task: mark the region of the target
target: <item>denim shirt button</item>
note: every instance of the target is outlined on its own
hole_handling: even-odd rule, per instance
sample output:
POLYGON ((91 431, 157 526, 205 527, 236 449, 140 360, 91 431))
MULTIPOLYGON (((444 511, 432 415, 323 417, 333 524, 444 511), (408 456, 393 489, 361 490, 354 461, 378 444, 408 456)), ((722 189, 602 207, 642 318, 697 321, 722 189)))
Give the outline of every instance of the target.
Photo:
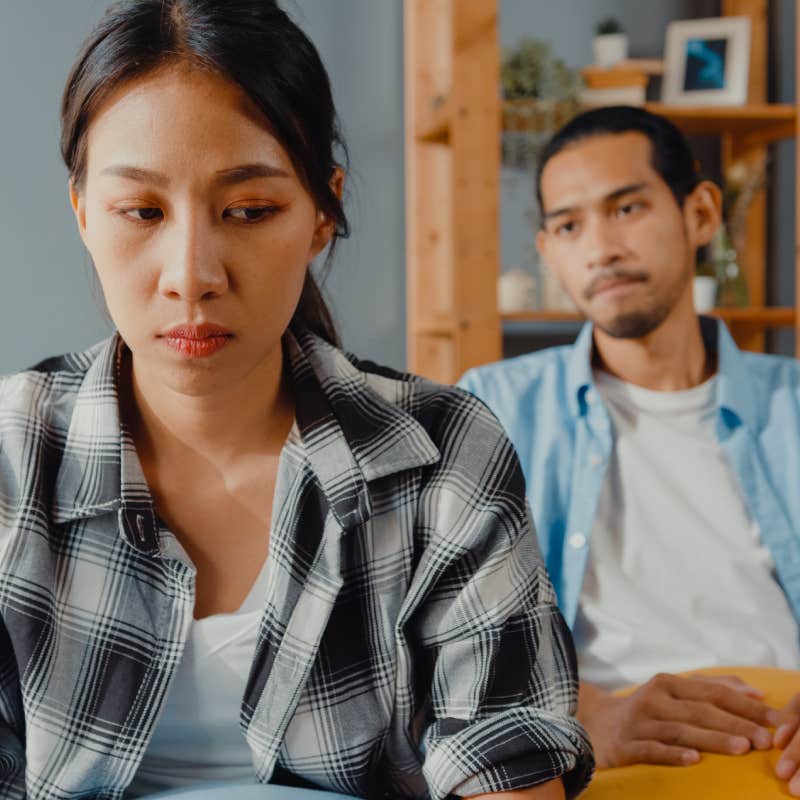
POLYGON ((581 549, 585 547, 587 543, 587 539, 584 533, 580 532, 573 532, 569 537, 569 544, 572 548, 577 549, 581 549))

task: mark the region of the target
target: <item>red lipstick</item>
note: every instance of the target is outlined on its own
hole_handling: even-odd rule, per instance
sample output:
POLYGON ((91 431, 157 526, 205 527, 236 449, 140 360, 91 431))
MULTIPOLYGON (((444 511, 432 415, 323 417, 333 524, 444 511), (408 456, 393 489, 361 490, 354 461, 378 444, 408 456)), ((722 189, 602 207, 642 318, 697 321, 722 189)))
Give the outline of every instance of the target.
POLYGON ((204 323, 199 325, 180 325, 173 328, 161 335, 166 345, 181 355, 188 358, 200 358, 210 356, 222 348, 232 339, 233 335, 230 331, 221 326, 209 323, 204 323))

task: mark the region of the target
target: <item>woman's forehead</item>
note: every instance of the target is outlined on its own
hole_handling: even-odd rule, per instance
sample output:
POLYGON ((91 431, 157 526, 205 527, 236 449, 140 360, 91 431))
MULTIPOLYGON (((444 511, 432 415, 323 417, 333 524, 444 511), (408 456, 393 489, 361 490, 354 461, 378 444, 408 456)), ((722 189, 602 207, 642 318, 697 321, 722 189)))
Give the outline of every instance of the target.
POLYGON ((172 166, 184 168, 189 164, 195 169, 218 171, 240 164, 266 161, 293 174, 289 156, 270 130, 267 122, 253 107, 253 103, 239 87, 213 72, 182 64, 176 64, 128 81, 106 98, 89 126, 88 147, 90 170, 104 170, 113 162, 135 163, 145 168, 157 168, 162 171, 172 166))

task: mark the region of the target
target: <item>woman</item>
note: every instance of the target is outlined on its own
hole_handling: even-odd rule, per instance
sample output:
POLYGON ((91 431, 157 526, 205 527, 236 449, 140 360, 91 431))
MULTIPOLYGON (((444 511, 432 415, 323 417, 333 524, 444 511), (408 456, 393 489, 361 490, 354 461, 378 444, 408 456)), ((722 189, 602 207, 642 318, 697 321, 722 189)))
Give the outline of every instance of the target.
POLYGON ((529 798, 553 798, 580 791, 591 771, 591 753, 581 728, 571 717, 577 698, 573 651, 539 557, 523 498, 523 481, 513 451, 489 413, 463 393, 360 362, 342 353, 308 264, 348 228, 341 201, 343 172, 333 158, 338 137, 328 78, 309 39, 273 4, 262 0, 128 0, 112 8, 91 34, 68 80, 62 107, 62 145, 78 229, 93 260, 118 334, 87 352, 56 358, 0 382, 0 793, 3 798, 123 797, 209 781, 271 781, 324 787, 359 796, 476 795, 507 790, 529 798))

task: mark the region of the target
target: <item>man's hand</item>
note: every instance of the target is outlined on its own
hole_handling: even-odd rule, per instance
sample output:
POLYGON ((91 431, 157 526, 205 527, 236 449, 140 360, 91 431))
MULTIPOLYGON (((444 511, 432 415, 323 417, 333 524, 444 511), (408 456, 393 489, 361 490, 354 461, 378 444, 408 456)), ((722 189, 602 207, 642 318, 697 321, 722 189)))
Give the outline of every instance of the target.
MULTIPOLYGON (((701 751, 736 755, 746 753, 752 748, 767 750, 773 746, 773 734, 766 728, 781 724, 787 716, 764 704, 752 688, 732 678, 716 679, 659 674, 627 696, 615 696, 589 684, 581 683, 577 716, 587 730, 593 743, 598 769, 639 763, 690 765, 698 762, 701 751)), ((800 764, 800 738, 799 734, 797 763, 800 764)))
POLYGON ((784 750, 776 765, 776 773, 779 778, 789 782, 788 789, 793 796, 800 797, 800 695, 795 695, 782 711, 784 718, 778 726, 775 733, 774 742, 776 747, 784 750))

